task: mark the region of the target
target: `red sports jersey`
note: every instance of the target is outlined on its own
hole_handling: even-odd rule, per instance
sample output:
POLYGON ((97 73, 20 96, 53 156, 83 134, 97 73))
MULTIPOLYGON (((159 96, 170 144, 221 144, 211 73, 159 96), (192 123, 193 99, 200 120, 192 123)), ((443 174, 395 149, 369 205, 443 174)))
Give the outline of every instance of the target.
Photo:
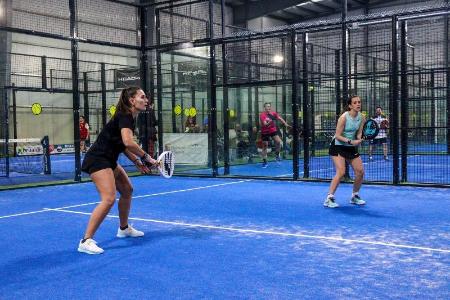
POLYGON ((88 133, 88 128, 87 123, 83 122, 81 122, 79 123, 80 133, 80 139, 84 140, 87 139, 88 133))
POLYGON ((261 132, 263 134, 271 134, 277 132, 276 122, 275 122, 279 117, 278 113, 274 112, 267 113, 265 111, 260 114, 261 132), (266 125, 264 124, 269 123, 266 125))

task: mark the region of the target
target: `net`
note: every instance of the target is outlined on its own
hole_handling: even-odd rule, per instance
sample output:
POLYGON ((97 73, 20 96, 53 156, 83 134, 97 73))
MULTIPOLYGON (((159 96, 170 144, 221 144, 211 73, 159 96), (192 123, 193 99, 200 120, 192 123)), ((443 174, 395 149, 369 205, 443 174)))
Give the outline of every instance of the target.
POLYGON ((14 176, 20 174, 50 174, 50 170, 49 147, 48 138, 47 136, 41 139, 39 138, 11 139, 0 139, 0 149, 2 150, 0 164, 1 176, 7 176, 5 177, 14 176))

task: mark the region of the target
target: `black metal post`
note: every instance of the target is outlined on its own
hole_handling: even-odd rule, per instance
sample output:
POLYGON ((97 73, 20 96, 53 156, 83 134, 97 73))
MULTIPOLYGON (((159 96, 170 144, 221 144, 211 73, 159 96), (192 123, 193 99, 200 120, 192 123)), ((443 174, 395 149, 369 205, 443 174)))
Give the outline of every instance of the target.
POLYGON ((431 124, 428 136, 432 139, 432 140, 428 142, 435 143, 436 143, 436 125, 437 127, 436 118, 436 114, 437 110, 436 105, 436 100, 435 95, 436 97, 435 88, 435 72, 436 71, 432 70, 430 76, 430 80, 428 88, 430 90, 431 108, 431 124))
MULTIPOLYGON (((446 78, 446 119, 447 117, 446 124, 446 134, 447 154, 450 154, 450 41, 449 36, 450 32, 450 19, 448 13, 444 17, 444 54, 444 59, 446 78)), ((446 0, 447 6, 450 2, 449 0, 446 0)))
MULTIPOLYGON (((17 134, 18 130, 17 129, 17 90, 13 87, 11 91, 12 95, 12 99, 13 105, 12 109, 13 111, 13 138, 16 139, 17 139, 18 135, 17 134)), ((16 155, 15 150, 16 152, 16 147, 14 147, 14 155, 16 155)), ((6 111, 9 116, 9 109, 6 111)), ((9 126, 7 129, 8 133, 9 131, 9 126)))
POLYGON ((107 122, 107 111, 106 102, 107 98, 106 91, 106 70, 105 63, 101 63, 101 92, 102 98, 101 96, 102 108, 102 124, 104 128, 106 124, 107 122))
MULTIPOLYGON (((344 106, 349 96, 349 53, 348 49, 349 45, 348 39, 349 31, 348 32, 347 17, 348 9, 347 0, 342 0, 341 5, 342 11, 341 16, 342 28, 341 32, 342 36, 341 44, 342 56, 342 99, 344 106)), ((349 169, 349 165, 346 161, 346 165, 344 178, 347 180, 350 178, 349 169)))
MULTIPOLYGON (((147 17, 147 9, 144 7, 139 7, 140 19, 140 31, 141 35, 140 42, 141 49, 140 50, 140 77, 141 87, 145 94, 149 96, 148 85, 148 57, 146 52, 147 38, 148 35, 147 30, 148 26, 147 17)), ((149 151, 149 143, 146 141, 149 141, 149 136, 148 127, 150 121, 149 112, 149 105, 148 105, 145 112, 141 112, 145 115, 144 120, 145 124, 143 133, 139 132, 140 135, 144 135, 144 142, 142 146, 143 150, 148 153, 149 151)))
POLYGON ((358 74, 357 73, 358 63, 357 59, 359 54, 355 53, 354 58, 353 75, 354 86, 354 90, 353 93, 357 95, 359 95, 358 92, 357 78, 358 74))
POLYGON ((392 50, 391 75, 392 93, 391 100, 392 112, 391 116, 392 124, 390 132, 392 137, 393 157, 393 184, 399 184, 399 117, 399 109, 398 105, 399 99, 399 82, 398 78, 399 72, 398 44, 398 17, 393 15, 392 20, 392 50))
MULTIPOLYGON (((209 130, 209 134, 211 135, 212 149, 212 174, 214 178, 218 175, 217 138, 217 100, 216 96, 217 89, 216 76, 217 72, 216 67, 216 54, 215 47, 214 43, 210 42, 209 45, 210 49, 210 70, 209 74, 210 76, 211 102, 211 114, 209 130)), ((214 0, 209 0, 209 37, 211 41, 214 37, 214 0)))
MULTIPOLYGON (((224 123, 224 175, 228 175, 230 172, 230 167, 229 144, 229 130, 230 126, 229 121, 229 108, 228 89, 227 85, 228 81, 228 69, 226 57, 227 51, 226 44, 222 43, 222 72, 223 96, 223 100, 222 115, 224 123)), ((221 27, 222 37, 225 36, 225 1, 221 0, 221 27)))
MULTIPOLYGON (((446 15, 444 25, 445 23, 444 34, 444 55, 446 74, 446 106, 447 110, 446 113, 447 119, 446 130, 447 154, 450 154, 450 41, 449 36, 450 32, 450 23, 449 19, 450 19, 448 15, 446 15)), ((447 5, 449 1, 447 0, 447 5)))
POLYGON ((195 107, 196 109, 195 101, 196 103, 195 99, 196 95, 195 86, 191 86, 191 107, 195 107))
MULTIPOLYGON (((247 89, 247 100, 248 120, 249 126, 253 126, 253 108, 252 101, 253 103, 252 91, 252 87, 249 86, 247 89)), ((252 45, 251 47, 251 42, 249 39, 247 48, 248 50, 248 54, 247 75, 247 81, 249 84, 252 80, 252 57, 251 53, 252 45)), ((255 120, 255 126, 259 127, 259 120, 257 117, 255 120)))
MULTIPOLYGON (((12 109, 13 111, 13 138, 17 140, 18 135, 17 134, 17 108, 17 101, 16 96, 17 91, 14 87, 14 83, 11 91, 12 95, 12 99, 13 105, 12 109)), ((4 112, 7 116, 8 120, 8 125, 6 128, 9 137, 9 107, 8 108, 8 110, 4 112)), ((16 146, 17 148, 17 143, 13 143, 13 150, 14 158, 17 154, 17 151, 16 146)), ((9 106, 9 104, 8 102, 6 105, 9 106)))
POLYGON ((376 88, 377 90, 376 78, 377 66, 376 61, 377 60, 373 59, 372 66, 372 93, 373 99, 371 112, 375 111, 376 106, 377 93, 376 88))
POLYGON ((297 64, 297 36, 295 31, 292 31, 290 37, 291 67, 292 87, 291 100, 292 104, 293 124, 293 144, 292 148, 293 154, 293 179, 298 181, 299 175, 299 127, 298 117, 299 113, 298 92, 298 82, 299 80, 297 64))
POLYGON ((348 64, 348 36, 347 13, 347 0, 342 0, 342 12, 341 16, 342 26, 342 42, 341 47, 342 53, 342 78, 343 82, 342 91, 342 99, 346 100, 348 97, 349 89, 348 82, 349 80, 348 75, 349 71, 348 64))
POLYGON ((41 75, 42 85, 42 89, 47 89, 47 69, 46 56, 42 56, 41 59, 41 75))
POLYGON ((401 41, 401 93, 400 97, 401 113, 401 131, 400 135, 401 141, 401 181, 406 183, 407 179, 407 168, 408 146, 409 109, 408 104, 408 81, 407 54, 407 21, 401 21, 401 36, 400 34, 401 41))
POLYGON ((316 75, 319 73, 314 70, 314 45, 310 44, 310 51, 309 55, 310 59, 311 77, 308 83, 309 101, 309 115, 310 141, 310 156, 315 156, 315 118, 314 120, 315 112, 315 93, 316 83, 316 75))
MULTIPOLYGON (((159 147, 158 152, 161 153, 164 151, 163 130, 163 112, 162 107, 163 103, 162 98, 162 80, 161 57, 161 52, 158 50, 156 50, 156 58, 157 80, 157 97, 158 117, 157 122, 158 120, 158 138, 159 144, 158 142, 159 147)), ((160 29, 161 31, 160 22, 160 14, 159 10, 156 10, 156 43, 158 47, 160 44, 161 36, 160 29)), ((171 113, 173 114, 173 110, 171 113)))
POLYGON ((336 125, 339 118, 342 108, 342 100, 340 78, 341 78, 340 65, 340 52, 339 50, 335 50, 335 103, 336 101, 335 107, 336 111, 335 120, 336 125))
MULTIPOLYGON (((303 63, 302 70, 302 79, 301 77, 303 95, 302 99, 303 121, 303 146, 304 153, 303 157, 304 161, 304 178, 309 178, 309 169, 310 151, 309 147, 310 143, 310 137, 311 133, 310 128, 310 117, 311 119, 310 111, 310 107, 308 91, 308 55, 307 51, 308 41, 308 34, 303 32, 302 37, 302 59, 303 63)), ((298 118, 298 112, 294 117, 298 118)))
MULTIPOLYGON (((177 133, 176 116, 173 112, 176 105, 176 90, 175 83, 176 79, 175 78, 176 76, 174 66, 175 63, 174 56, 171 52, 170 57, 171 79, 171 108, 172 114, 171 112, 172 118, 172 128, 173 132, 177 133)), ((183 122, 182 120, 181 129, 183 128, 183 122)), ((182 107, 182 111, 184 109, 183 105, 182 107)), ((182 114, 183 116, 183 111, 182 114)))
MULTIPOLYGON (((282 114, 286 121, 287 119, 287 91, 286 84, 283 84, 281 90, 282 96, 281 94, 282 102, 282 114)), ((283 81, 286 80, 286 63, 287 59, 286 54, 286 38, 282 37, 282 54, 284 58, 282 64, 282 77, 283 81)), ((287 136, 286 129, 287 128, 283 127, 283 159, 287 158, 286 157, 287 141, 287 136)), ((250 127, 249 130, 251 130, 250 127)))
POLYGON ((77 6, 76 8, 77 0, 69 0, 70 22, 71 50, 72 76, 73 116, 74 136, 75 160, 75 181, 81 181, 81 166, 80 143, 79 118, 80 101, 79 84, 78 48, 78 39, 77 16, 77 6))
POLYGON ((88 76, 87 72, 83 72, 83 115, 85 119, 86 123, 90 124, 89 123, 90 121, 89 112, 89 87, 88 76))
MULTIPOLYGON (((256 86, 254 88, 254 100, 253 104, 254 110, 253 108, 254 116, 254 121, 259 120, 259 88, 260 87, 256 86)), ((259 81, 260 75, 260 68, 259 63, 258 65, 259 59, 258 54, 255 54, 255 65, 256 63, 255 72, 255 76, 254 76, 256 81, 259 81)), ((251 75, 249 77, 253 79, 251 75)))
MULTIPOLYGON (((5 120, 4 123, 6 128, 5 129, 4 135, 5 141, 4 153, 3 154, 5 158, 5 165, 6 171, 5 173, 6 177, 9 177, 10 169, 10 158, 8 146, 9 140, 9 104, 8 93, 7 89, 4 89, 4 96, 3 94, 4 100, 4 106, 3 108, 5 120)), ((17 105, 13 104, 14 108, 17 107, 15 106, 17 105)), ((14 123, 16 121, 15 117, 14 119, 14 123)), ((16 148, 14 145, 14 149, 16 148)))

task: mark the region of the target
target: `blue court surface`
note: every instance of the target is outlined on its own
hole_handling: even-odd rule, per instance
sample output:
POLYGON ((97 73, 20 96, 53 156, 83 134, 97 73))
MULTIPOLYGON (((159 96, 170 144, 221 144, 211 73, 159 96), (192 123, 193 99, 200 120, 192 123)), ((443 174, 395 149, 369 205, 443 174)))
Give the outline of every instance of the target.
POLYGON ((90 183, 12 190, 0 192, 0 236, 2 252, 0 259, 0 299, 308 299, 450 299, 450 191, 445 189, 380 186, 364 186, 360 194, 367 202, 366 207, 356 207, 349 204, 351 185, 342 183, 336 195, 341 208, 327 209, 322 206, 329 184, 319 183, 200 178, 173 178, 169 180, 153 176, 131 178, 135 189, 130 224, 146 233, 144 237, 121 239, 115 237, 118 225, 117 204, 112 210, 94 237, 105 252, 99 256, 77 253, 77 245, 84 232, 90 214, 99 199, 94 185, 90 183))

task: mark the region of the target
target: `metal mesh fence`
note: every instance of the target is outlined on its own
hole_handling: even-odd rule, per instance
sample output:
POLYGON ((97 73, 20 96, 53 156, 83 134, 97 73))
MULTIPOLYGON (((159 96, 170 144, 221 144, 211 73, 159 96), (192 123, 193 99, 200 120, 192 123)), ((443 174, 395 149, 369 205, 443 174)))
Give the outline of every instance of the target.
MULTIPOLYGON (((367 181, 393 183, 400 171, 400 182, 449 184, 449 115, 448 21, 444 15, 449 5, 444 1, 428 1, 383 9, 371 9, 367 15, 357 15, 348 17, 348 41, 346 63, 342 58, 343 37, 340 17, 270 28, 260 33, 227 26, 222 37, 221 8, 216 2, 213 9, 212 37, 210 32, 209 1, 170 1, 158 0, 147 8, 149 28, 155 29, 154 19, 159 21, 159 40, 154 44, 155 32, 149 35, 149 46, 160 45, 159 51, 148 51, 147 87, 156 100, 161 100, 160 115, 164 133, 184 133, 189 128, 190 108, 195 109, 195 121, 200 132, 207 132, 213 113, 217 114, 217 148, 219 164, 226 167, 227 161, 233 165, 252 164, 239 155, 236 131, 239 126, 247 132, 250 144, 258 143, 259 115, 265 102, 270 102, 276 111, 291 124, 295 118, 301 126, 308 125, 299 141, 299 159, 300 176, 316 179, 332 179, 334 168, 328 156, 328 145, 335 132, 336 120, 341 113, 345 99, 343 83, 348 79, 349 93, 360 95, 363 105, 362 112, 367 117, 373 117, 379 105, 391 125, 386 131, 386 145, 369 146, 366 142, 359 149, 365 167, 367 181), (399 24, 407 23, 405 46, 399 26, 397 36, 393 35, 393 16, 399 17, 399 24), (291 58, 290 33, 298 33, 296 59, 291 58), (299 115, 293 116, 292 93, 297 92, 299 115), (215 65, 211 71, 210 47, 215 47, 215 65), (295 68, 298 81, 292 86, 292 74, 295 68), (214 86, 210 75, 214 69, 216 73, 214 86), (215 96, 217 106, 213 110, 210 105, 215 96), (307 42, 303 45, 302 34, 307 32, 307 42), (154 8, 157 18, 151 17, 154 8), (342 77, 348 71, 348 78, 342 77)), ((12 0, 10 27, 58 38, 67 39, 60 45, 48 40, 26 42, 15 34, 13 47, 1 48, 0 60, 3 67, 0 71, 1 86, 10 92, 13 87, 21 98, 16 106, 19 133, 22 126, 39 127, 27 121, 28 114, 31 98, 46 97, 55 103, 43 105, 42 118, 56 118, 64 132, 69 143, 73 143, 72 77, 73 73, 70 55, 69 1, 39 0, 28 1, 12 0), (23 44, 31 46, 30 50, 24 50, 23 44)), ((117 79, 119 72, 139 74, 142 54, 138 49, 141 42, 139 9, 135 6, 103 0, 77 0, 78 57, 78 78, 80 98, 80 112, 89 116, 94 139, 110 116, 109 108, 116 104, 120 86, 117 79), (91 46, 93 43, 119 45, 124 47, 91 46)), ((292 135, 279 125, 285 156, 289 161, 293 154, 292 135)), ((251 174, 238 170, 231 175, 280 176, 258 171, 251 174)), ((212 141, 210 132, 207 143, 209 160, 207 166, 211 168, 212 141)), ((48 129, 50 138, 64 142, 64 138, 48 129)), ((253 162, 260 162, 257 144, 253 162)), ((289 166, 285 177, 291 176, 294 170, 289 166)))
POLYGON ((77 0, 78 14, 78 29, 80 38, 101 41, 126 45, 132 45, 136 46, 140 45, 140 39, 138 35, 139 21, 138 9, 132 6, 101 0, 92 1, 88 0, 77 0))

